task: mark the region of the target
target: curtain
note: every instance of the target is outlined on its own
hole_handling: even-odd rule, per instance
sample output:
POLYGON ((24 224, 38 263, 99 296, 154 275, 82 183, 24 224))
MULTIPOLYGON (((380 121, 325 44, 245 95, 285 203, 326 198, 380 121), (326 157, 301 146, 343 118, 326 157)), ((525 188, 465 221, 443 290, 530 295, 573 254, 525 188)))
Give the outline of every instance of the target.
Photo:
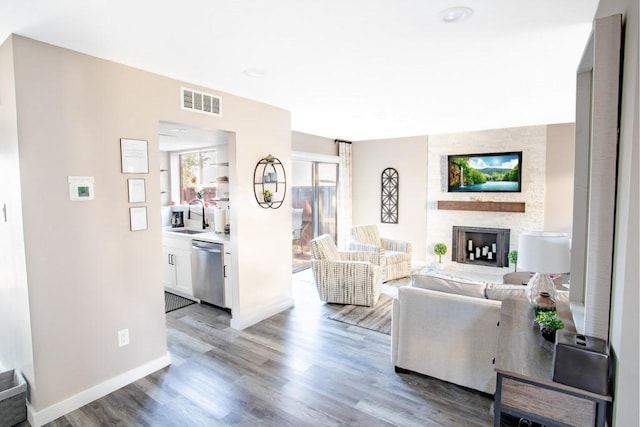
POLYGON ((338 144, 339 152, 338 185, 337 220, 337 242, 339 250, 344 250, 348 249, 348 243, 350 239, 350 230, 352 223, 352 145, 350 141, 338 140, 334 140, 338 144))

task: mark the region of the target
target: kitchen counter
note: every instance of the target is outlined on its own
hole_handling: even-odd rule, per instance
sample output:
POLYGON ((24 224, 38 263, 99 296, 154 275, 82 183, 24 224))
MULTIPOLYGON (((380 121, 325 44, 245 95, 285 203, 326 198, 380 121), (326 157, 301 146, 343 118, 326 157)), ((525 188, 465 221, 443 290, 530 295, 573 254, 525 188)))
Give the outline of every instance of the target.
POLYGON ((182 238, 186 240, 199 240, 203 241, 227 244, 230 242, 230 234, 217 233, 207 230, 195 229, 183 227, 174 228, 170 227, 165 227, 163 230, 163 237, 182 238), (192 234, 183 232, 183 230, 191 230, 196 232, 192 234), (198 232, 199 231, 205 231, 203 232, 198 232))

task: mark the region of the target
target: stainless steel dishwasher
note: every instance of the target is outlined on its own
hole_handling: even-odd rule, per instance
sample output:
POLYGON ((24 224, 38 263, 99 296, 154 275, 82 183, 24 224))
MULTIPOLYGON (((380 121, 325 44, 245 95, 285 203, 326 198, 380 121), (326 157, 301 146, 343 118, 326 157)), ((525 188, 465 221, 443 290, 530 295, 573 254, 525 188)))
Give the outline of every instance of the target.
POLYGON ((194 240, 192 240, 192 272, 193 290, 194 296, 204 302, 217 306, 221 308, 225 308, 225 288, 224 255, 224 244, 194 240))

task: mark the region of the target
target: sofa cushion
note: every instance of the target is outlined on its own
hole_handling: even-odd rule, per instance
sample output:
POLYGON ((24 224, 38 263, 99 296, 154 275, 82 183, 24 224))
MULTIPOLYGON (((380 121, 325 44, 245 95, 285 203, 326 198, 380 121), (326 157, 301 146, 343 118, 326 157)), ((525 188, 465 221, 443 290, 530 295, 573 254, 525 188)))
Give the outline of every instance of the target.
POLYGON ((506 299, 526 298, 526 286, 521 285, 501 284, 487 284, 485 291, 485 295, 487 299, 502 301, 506 299))
POLYGON ((427 289, 454 294, 463 295, 485 299, 485 289, 487 285, 485 282, 474 281, 456 277, 431 272, 426 274, 423 273, 412 275, 412 286, 427 289))

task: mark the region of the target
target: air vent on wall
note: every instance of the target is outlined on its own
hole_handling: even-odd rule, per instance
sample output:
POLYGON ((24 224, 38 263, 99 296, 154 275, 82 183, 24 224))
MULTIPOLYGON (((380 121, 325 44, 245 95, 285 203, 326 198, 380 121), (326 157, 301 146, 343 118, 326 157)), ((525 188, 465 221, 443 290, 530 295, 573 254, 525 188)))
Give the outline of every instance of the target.
POLYGON ((182 94, 182 108, 185 109, 220 116, 221 114, 221 98, 213 95, 200 92, 185 88, 181 88, 182 94))

